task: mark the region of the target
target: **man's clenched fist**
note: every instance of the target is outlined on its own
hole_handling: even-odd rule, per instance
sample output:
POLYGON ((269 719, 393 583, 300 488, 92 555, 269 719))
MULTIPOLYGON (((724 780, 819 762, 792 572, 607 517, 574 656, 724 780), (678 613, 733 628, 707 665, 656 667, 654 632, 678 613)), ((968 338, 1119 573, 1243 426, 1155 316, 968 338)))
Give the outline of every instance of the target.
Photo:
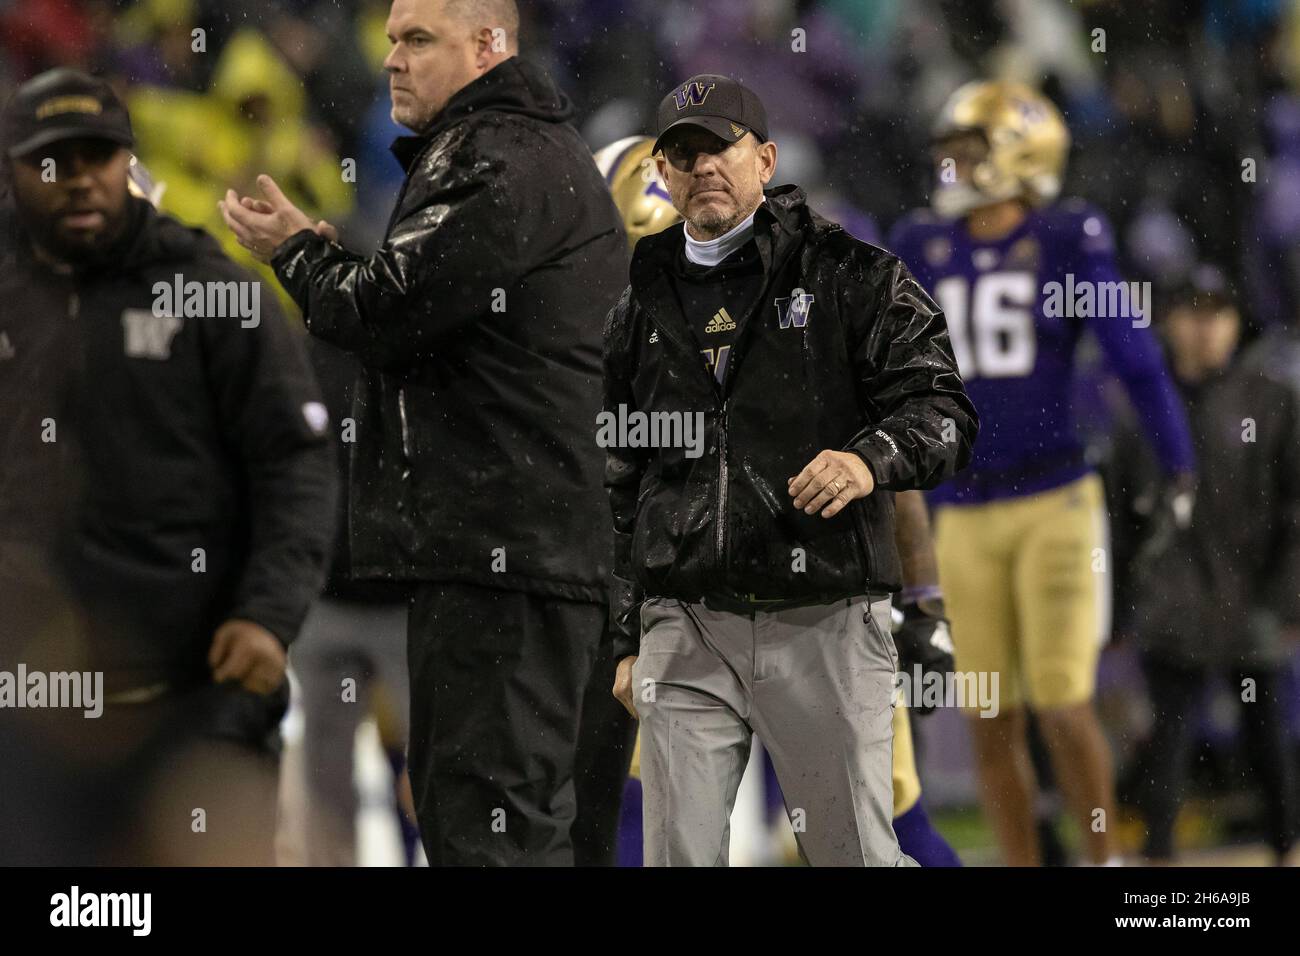
POLYGON ((612 693, 634 718, 638 718, 633 701, 632 669, 637 659, 636 655, 621 658, 617 665, 615 681, 612 693))
POLYGON ((250 620, 232 619, 222 624, 215 633, 208 657, 215 682, 236 681, 246 690, 268 696, 278 689, 284 681, 288 654, 283 645, 271 632, 250 620))

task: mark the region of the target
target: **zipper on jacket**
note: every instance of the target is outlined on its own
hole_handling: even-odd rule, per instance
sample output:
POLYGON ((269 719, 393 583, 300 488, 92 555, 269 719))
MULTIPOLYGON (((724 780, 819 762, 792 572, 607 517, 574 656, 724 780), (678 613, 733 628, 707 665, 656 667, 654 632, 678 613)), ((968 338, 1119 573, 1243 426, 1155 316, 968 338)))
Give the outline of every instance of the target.
POLYGON ((724 398, 721 408, 719 419, 718 453, 719 457, 719 485, 716 524, 715 556, 717 570, 726 572, 725 553, 726 542, 725 536, 727 517, 728 467, 727 458, 727 402, 724 398))
POLYGON ((409 431, 404 389, 399 388, 398 395, 399 416, 402 451, 405 461, 404 476, 409 473, 410 465, 413 461, 409 431))
POLYGON ((69 294, 68 305, 68 318, 74 320, 78 318, 80 305, 79 296, 77 292, 74 291, 69 294))
POLYGON ((873 576, 877 571, 875 549, 870 527, 865 511, 866 507, 864 498, 849 503, 848 508, 852 510, 856 533, 861 540, 863 548, 865 565, 864 569, 865 587, 870 594, 873 576))

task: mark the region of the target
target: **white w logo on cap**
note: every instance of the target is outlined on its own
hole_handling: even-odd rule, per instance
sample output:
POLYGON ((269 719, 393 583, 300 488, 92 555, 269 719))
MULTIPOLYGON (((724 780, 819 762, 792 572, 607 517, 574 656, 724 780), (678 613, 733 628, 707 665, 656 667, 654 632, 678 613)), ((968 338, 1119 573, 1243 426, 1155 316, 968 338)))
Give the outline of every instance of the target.
POLYGON ((677 109, 681 110, 691 106, 702 106, 709 92, 716 87, 716 83, 709 83, 707 87, 702 81, 691 81, 673 93, 677 109))

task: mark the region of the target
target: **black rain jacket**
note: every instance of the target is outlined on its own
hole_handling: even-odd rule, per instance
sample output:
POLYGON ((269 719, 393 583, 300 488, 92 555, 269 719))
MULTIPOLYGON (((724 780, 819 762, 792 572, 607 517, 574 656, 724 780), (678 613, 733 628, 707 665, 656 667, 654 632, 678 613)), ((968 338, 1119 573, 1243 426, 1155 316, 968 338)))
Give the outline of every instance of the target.
POLYGON ((131 198, 129 226, 112 250, 76 272, 61 274, 35 260, 22 236, 8 236, 0 260, 0 648, 9 664, 41 658, 105 671, 106 689, 211 681, 207 658, 215 627, 229 618, 251 619, 289 645, 325 579, 337 486, 320 395, 304 349, 304 338, 279 309, 272 290, 261 288, 258 324, 245 328, 238 317, 183 316, 173 334, 154 320, 155 283, 259 281, 227 258, 214 239, 131 198), (88 646, 56 648, 56 637, 74 633, 68 621, 82 619, 88 646))
POLYGON ((1117 429, 1108 477, 1118 519, 1113 535, 1117 569, 1117 622, 1121 631, 1134 635, 1140 648, 1174 665, 1188 668, 1275 665, 1287 656, 1281 626, 1300 624, 1300 399, 1292 389, 1266 375, 1243 356, 1195 385, 1179 382, 1200 464, 1191 525, 1175 533, 1166 549, 1141 566, 1131 562, 1141 542, 1133 530, 1144 524, 1135 503, 1159 492, 1160 468, 1129 414, 1117 429))
POLYGON ((570 599, 604 602, 612 552, 609 516, 602 500, 603 454, 594 441, 599 409, 601 321, 623 286, 628 253, 621 222, 589 150, 569 121, 573 108, 541 69, 514 56, 460 90, 421 136, 399 139, 393 149, 408 172, 385 238, 375 255, 362 257, 305 230, 283 243, 272 260, 278 276, 303 311, 310 333, 357 355, 366 369, 357 390, 349 492, 351 572, 356 578, 416 581, 455 580, 570 599))
POLYGON ((979 422, 959 376, 943 314, 896 256, 858 240, 812 211, 797 186, 769 190, 753 221, 765 275, 765 289, 743 320, 723 389, 717 387, 671 285, 670 269, 684 242, 682 224, 639 241, 633 257, 630 285, 607 318, 605 333, 605 412, 703 412, 705 432, 702 457, 689 458, 683 448, 610 447, 607 451, 606 477, 616 532, 615 586, 612 607, 619 656, 637 652, 640 602, 650 597, 825 601, 901 587, 901 568, 894 542, 892 492, 933 486, 968 463, 979 422), (786 483, 824 449, 856 451, 871 468, 878 490, 829 520, 794 510, 786 483), (791 300, 802 293, 813 297, 805 314, 791 300))

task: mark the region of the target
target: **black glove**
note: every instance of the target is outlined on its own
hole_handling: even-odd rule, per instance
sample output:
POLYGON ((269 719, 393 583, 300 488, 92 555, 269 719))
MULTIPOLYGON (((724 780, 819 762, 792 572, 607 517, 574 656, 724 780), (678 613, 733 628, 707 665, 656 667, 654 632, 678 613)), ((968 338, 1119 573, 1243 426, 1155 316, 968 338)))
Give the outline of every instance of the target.
MULTIPOLYGON (((915 602, 906 602, 901 605, 902 619, 895 627, 893 635, 901 672, 910 680, 915 678, 914 666, 919 664, 921 681, 925 683, 927 675, 933 673, 945 678, 955 667, 951 634, 941 597, 915 602)), ((909 705, 918 715, 929 715, 935 707, 923 705, 922 686, 914 686, 909 705)))

